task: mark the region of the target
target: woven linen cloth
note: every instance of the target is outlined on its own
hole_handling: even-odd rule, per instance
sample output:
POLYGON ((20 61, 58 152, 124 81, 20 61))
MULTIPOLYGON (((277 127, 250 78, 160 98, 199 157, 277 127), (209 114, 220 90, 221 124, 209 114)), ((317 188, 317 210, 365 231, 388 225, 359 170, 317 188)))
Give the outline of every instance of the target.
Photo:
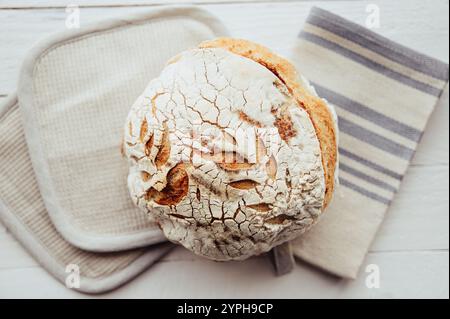
POLYGON ((38 184, 46 207, 55 226, 65 239, 77 247, 91 251, 107 252, 141 247, 166 240, 161 231, 149 218, 147 214, 133 204, 127 188, 128 165, 120 150, 126 116, 131 106, 152 78, 156 77, 170 58, 182 51, 197 46, 200 42, 227 34, 224 25, 208 12, 194 7, 170 7, 147 11, 114 19, 106 20, 78 30, 59 34, 44 40, 34 47, 25 60, 20 75, 18 92, 19 106, 22 112, 25 134, 38 184))
POLYGON ((325 270, 342 277, 355 278, 373 239, 399 187, 425 128, 427 121, 447 83, 449 74, 448 65, 384 38, 365 28, 324 10, 315 7, 311 11, 299 36, 292 59, 299 72, 309 79, 319 95, 334 106, 338 115, 339 135, 339 185, 330 206, 316 226, 292 243, 294 255, 325 270))
POLYGON ((158 238, 163 239, 162 232, 149 222, 147 216, 132 204, 126 186, 126 162, 120 155, 121 133, 127 113, 133 102, 150 80, 159 73, 168 59, 180 51, 196 46, 200 42, 227 33, 221 22, 204 10, 190 7, 153 8, 153 10, 103 21, 79 29, 56 34, 42 41, 27 55, 19 81, 18 98, 13 94, 0 107, 0 220, 37 261, 51 274, 64 284, 73 265, 79 268, 80 286, 73 288, 82 292, 99 293, 113 289, 127 282, 152 265, 175 245, 167 243, 150 245, 158 238))
POLYGON ((173 246, 167 243, 156 245, 146 248, 136 249, 123 252, 101 253, 94 253, 81 250, 65 241, 55 228, 51 221, 42 199, 31 163, 27 146, 25 140, 17 99, 13 96, 5 103, 0 106, 0 219, 10 231, 33 256, 41 264, 54 276, 59 280, 64 283, 70 274, 66 270, 76 266, 80 276, 80 287, 73 287, 80 291, 90 293, 98 293, 108 291, 128 281, 150 266, 168 252, 173 246))

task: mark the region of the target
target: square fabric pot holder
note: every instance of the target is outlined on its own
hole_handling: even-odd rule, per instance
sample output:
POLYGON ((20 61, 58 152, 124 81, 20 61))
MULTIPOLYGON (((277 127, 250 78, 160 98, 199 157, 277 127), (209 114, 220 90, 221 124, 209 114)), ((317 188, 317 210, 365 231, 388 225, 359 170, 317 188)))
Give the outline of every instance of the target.
POLYGON ((123 125, 129 108, 151 78, 155 77, 170 57, 205 40, 227 34, 226 30, 218 20, 199 8, 181 8, 156 9, 146 13, 102 22, 76 31, 55 35, 33 48, 24 62, 19 82, 18 97, 12 95, 0 108, 0 217, 2 222, 47 271, 64 283, 67 277, 66 266, 73 264, 78 267, 80 274, 80 292, 98 293, 113 289, 134 277, 168 252, 174 246, 165 242, 162 233, 149 219, 132 204, 126 186, 127 165, 120 152, 123 125))
POLYGON ((128 281, 153 264, 172 248, 171 244, 165 243, 154 245, 148 248, 142 248, 122 252, 100 253, 87 252, 72 245, 65 240, 53 225, 43 201, 31 162, 23 130, 17 97, 13 96, 0 107, 0 134, 1 138, 0 149, 0 186, 0 216, 1 220, 9 230, 41 265, 50 273, 64 284, 69 274, 66 270, 69 265, 76 265, 80 275, 80 284, 78 290, 89 293, 98 293, 110 290, 128 281))
POLYGON ((161 232, 146 214, 133 205, 126 186, 128 167, 120 152, 123 126, 130 107, 150 80, 158 75, 168 59, 181 51, 195 46, 202 41, 226 34, 224 27, 215 19, 203 11, 195 8, 170 8, 120 19, 106 21, 73 33, 64 33, 42 42, 31 51, 23 65, 19 82, 18 97, 31 159, 44 203, 56 228, 67 241, 80 248, 91 251, 113 251, 145 246, 165 240, 161 232))

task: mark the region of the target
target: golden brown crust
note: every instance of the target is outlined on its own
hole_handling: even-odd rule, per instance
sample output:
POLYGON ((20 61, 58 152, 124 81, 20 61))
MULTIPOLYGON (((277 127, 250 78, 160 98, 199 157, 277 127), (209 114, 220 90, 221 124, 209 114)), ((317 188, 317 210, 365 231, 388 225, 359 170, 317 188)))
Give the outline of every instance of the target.
POLYGON ((322 161, 325 177, 325 183, 326 187, 325 192, 324 209, 328 205, 332 197, 334 186, 334 176, 337 158, 336 132, 333 117, 324 101, 308 92, 308 89, 302 86, 295 68, 291 63, 262 46, 246 40, 227 38, 219 38, 214 40, 204 42, 199 45, 200 48, 223 48, 233 53, 250 59, 264 66, 277 76, 286 86, 299 105, 308 113, 315 128, 322 152, 322 161))
POLYGON ((164 189, 158 192, 155 188, 150 188, 147 192, 145 196, 147 200, 152 199, 160 205, 165 205, 169 206, 178 204, 183 198, 187 195, 189 186, 189 177, 186 171, 183 163, 180 163, 175 166, 168 172, 167 179, 167 183, 164 189))

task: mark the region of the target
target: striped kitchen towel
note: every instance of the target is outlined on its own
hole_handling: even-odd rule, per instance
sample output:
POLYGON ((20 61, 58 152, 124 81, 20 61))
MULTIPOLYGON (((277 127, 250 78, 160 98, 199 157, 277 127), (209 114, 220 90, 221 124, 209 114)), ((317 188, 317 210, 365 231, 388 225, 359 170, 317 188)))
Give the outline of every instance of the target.
POLYGON ((313 8, 301 33, 292 59, 299 72, 311 81, 318 94, 335 107, 339 120, 339 159, 340 163, 339 174, 340 183, 332 203, 320 222, 309 232, 295 241, 292 246, 295 255, 300 258, 342 277, 355 278, 373 239, 400 184, 422 135, 429 117, 448 81, 449 73, 448 65, 384 38, 365 28, 319 8, 313 8))

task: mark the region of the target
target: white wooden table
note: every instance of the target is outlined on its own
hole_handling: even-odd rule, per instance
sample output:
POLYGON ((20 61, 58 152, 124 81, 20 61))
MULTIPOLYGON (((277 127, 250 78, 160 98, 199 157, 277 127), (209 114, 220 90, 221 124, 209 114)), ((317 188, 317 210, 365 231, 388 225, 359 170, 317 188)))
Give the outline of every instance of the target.
MULTIPOLYGON (((278 298, 332 298, 449 297, 449 102, 447 89, 438 105, 407 175, 364 264, 377 263, 381 270, 381 285, 379 289, 366 288, 364 266, 357 281, 347 281, 333 277, 300 262, 292 273, 280 278, 274 277, 271 264, 265 258, 260 257, 239 263, 214 263, 195 257, 184 249, 178 248, 152 268, 125 286, 111 293, 96 297, 191 298, 271 297, 278 298)), ((368 15, 365 10, 368 3, 376 3, 380 9, 381 25, 377 32, 410 47, 447 62, 449 54, 448 0, 423 1, 419 0, 409 1, 276 1, 196 0, 198 4, 221 18, 234 36, 250 39, 268 46, 287 56, 310 8, 316 5, 362 24, 368 15)), ((162 3, 184 3, 189 1, 132 0, 128 2, 121 0, 36 1, 28 0, 0 0, 0 102, 15 90, 19 67, 24 55, 36 40, 52 32, 65 30, 65 7, 69 2, 80 5, 81 24, 132 11, 148 10, 162 3)), ((21 246, 0 223, 0 298, 29 297, 82 298, 90 297, 68 289, 52 278, 21 246)))

